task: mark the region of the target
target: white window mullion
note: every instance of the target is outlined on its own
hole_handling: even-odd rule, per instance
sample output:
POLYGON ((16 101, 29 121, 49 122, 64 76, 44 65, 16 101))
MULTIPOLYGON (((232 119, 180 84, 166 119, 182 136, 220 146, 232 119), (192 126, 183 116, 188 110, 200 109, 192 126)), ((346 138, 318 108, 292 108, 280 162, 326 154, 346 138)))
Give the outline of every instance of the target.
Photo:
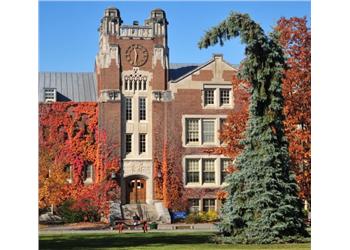
POLYGON ((202 139, 203 135, 202 130, 202 121, 204 120, 200 119, 199 120, 198 128, 199 140, 199 144, 202 145, 202 139))
POLYGON ((202 176, 203 172, 202 159, 201 157, 199 160, 199 182, 201 186, 203 184, 203 180, 202 176))

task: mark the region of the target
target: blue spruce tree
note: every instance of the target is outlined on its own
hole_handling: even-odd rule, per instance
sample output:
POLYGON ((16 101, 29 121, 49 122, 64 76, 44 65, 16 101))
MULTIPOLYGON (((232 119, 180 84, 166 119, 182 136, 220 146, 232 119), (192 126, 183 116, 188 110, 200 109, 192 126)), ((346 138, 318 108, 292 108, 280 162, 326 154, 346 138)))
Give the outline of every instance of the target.
POLYGON ((246 57, 242 63, 242 67, 238 75, 240 79, 248 81, 252 84, 248 123, 245 133, 245 139, 241 142, 244 146, 244 150, 236 160, 237 171, 226 177, 228 197, 222 209, 221 228, 225 233, 223 240, 235 243, 262 243, 289 242, 302 240, 307 234, 305 227, 301 201, 298 197, 298 188, 293 174, 290 168, 290 159, 288 151, 288 143, 284 133, 283 120, 283 99, 281 86, 285 64, 283 52, 278 42, 278 34, 273 32, 267 36, 259 25, 250 19, 247 14, 231 13, 229 17, 217 26, 210 29, 199 42, 199 47, 204 48, 219 43, 223 45, 224 41, 240 36, 242 43, 246 44, 245 53, 246 57))

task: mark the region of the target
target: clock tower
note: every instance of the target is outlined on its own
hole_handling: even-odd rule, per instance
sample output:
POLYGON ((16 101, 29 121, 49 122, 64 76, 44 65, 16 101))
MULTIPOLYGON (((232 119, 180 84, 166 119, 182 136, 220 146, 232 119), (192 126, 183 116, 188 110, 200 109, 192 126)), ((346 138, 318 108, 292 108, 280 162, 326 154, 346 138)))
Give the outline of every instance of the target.
POLYGON ((99 27, 99 51, 96 57, 95 67, 97 82, 97 90, 99 113, 99 126, 107 135, 107 142, 117 146, 113 153, 116 157, 120 158, 121 170, 119 175, 122 191, 121 202, 125 204, 134 203, 154 204, 153 185, 153 165, 154 155, 161 153, 158 149, 163 141, 159 140, 165 136, 165 109, 167 101, 172 98, 168 91, 168 85, 169 51, 167 43, 167 21, 165 12, 160 9, 152 10, 148 19, 141 25, 136 21, 129 25, 123 24, 119 9, 112 7, 106 9, 99 27))

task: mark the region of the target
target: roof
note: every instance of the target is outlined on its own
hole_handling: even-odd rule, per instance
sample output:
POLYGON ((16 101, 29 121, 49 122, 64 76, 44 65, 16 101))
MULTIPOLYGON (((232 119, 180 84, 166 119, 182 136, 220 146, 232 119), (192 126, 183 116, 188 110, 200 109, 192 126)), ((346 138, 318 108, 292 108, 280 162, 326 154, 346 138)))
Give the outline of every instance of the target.
MULTIPOLYGON (((94 72, 39 72, 39 82, 38 86, 39 96, 39 102, 44 102, 44 97, 43 93, 45 88, 55 88, 57 95, 57 101, 91 102, 97 102, 97 84, 96 77, 94 72)), ((187 63, 174 63, 170 64, 169 75, 169 81, 176 82, 180 80, 212 62, 212 59, 208 62, 203 64, 187 63)))
POLYGON ((66 101, 85 102, 96 101, 97 84, 96 80, 95 73, 91 72, 77 73, 79 72, 40 72, 39 75, 38 92, 39 90, 39 102, 44 102, 44 96, 43 94, 44 88, 55 88, 57 95, 57 101, 66 101))
POLYGON ((194 70, 202 64, 186 63, 174 63, 169 65, 169 81, 172 81, 176 79, 180 78, 185 75, 194 70))

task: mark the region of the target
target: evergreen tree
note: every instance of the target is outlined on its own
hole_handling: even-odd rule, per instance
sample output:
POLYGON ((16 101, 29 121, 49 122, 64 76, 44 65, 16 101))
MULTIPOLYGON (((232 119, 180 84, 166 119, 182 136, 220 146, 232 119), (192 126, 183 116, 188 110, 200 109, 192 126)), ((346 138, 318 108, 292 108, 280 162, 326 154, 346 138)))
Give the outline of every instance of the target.
POLYGON ((245 138, 242 142, 244 149, 235 162, 237 171, 226 177, 228 197, 222 209, 222 215, 221 228, 229 238, 223 237, 228 241, 238 243, 264 243, 296 241, 307 235, 303 218, 302 204, 298 197, 297 185, 293 174, 290 168, 290 159, 288 151, 288 143, 284 133, 283 120, 283 100, 281 84, 285 67, 285 61, 282 49, 278 42, 278 33, 274 32, 267 36, 259 25, 250 19, 247 14, 231 13, 229 17, 217 26, 209 29, 199 43, 200 49, 219 43, 223 45, 224 41, 239 36, 246 45, 245 53, 246 57, 242 63, 238 77, 252 84, 248 123, 245 133, 245 138))

